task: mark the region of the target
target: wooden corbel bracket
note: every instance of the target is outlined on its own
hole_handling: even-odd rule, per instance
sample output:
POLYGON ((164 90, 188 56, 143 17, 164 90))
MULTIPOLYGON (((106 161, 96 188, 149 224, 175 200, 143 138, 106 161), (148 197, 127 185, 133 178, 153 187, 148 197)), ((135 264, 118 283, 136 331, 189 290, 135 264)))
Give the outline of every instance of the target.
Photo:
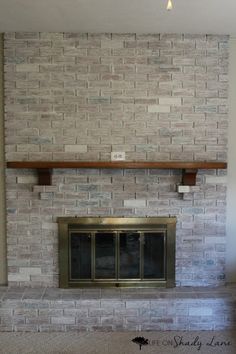
POLYGON ((182 172, 182 184, 188 186, 195 186, 196 184, 196 178, 198 170, 199 169, 183 169, 182 172))
POLYGON ((47 185, 51 185, 52 181, 52 170, 48 168, 39 168, 37 169, 38 179, 38 185, 44 186, 47 185))

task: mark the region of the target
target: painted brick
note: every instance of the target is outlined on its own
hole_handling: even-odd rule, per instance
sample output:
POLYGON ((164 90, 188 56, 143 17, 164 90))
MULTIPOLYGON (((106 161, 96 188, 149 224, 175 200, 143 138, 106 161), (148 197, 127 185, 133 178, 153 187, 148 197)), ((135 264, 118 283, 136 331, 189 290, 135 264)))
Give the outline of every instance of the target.
POLYGON ((75 318, 73 317, 52 317, 51 319, 51 323, 54 324, 75 324, 75 318))
POLYGON ((17 177, 17 183, 22 184, 33 184, 37 183, 37 176, 19 176, 21 177, 17 177))
POLYGON ((227 177, 225 176, 206 176, 206 183, 209 184, 226 184, 227 182, 227 177))
POLYGON ((135 200, 124 200, 124 206, 127 207, 145 207, 146 205, 146 201, 144 200, 137 200, 133 199, 135 200))
POLYGON ((8 281, 11 282, 29 282, 30 280, 30 275, 28 274, 17 274, 11 273, 13 274, 8 274, 8 281))
POLYGON ((192 316, 212 316, 212 309, 207 307, 203 307, 199 306, 200 307, 190 307, 189 310, 189 315, 192 316))
POLYGON ((170 106, 166 105, 160 106, 162 105, 152 105, 148 106, 148 112, 151 113, 166 113, 170 112, 170 106))
POLYGON ((65 145, 65 152, 76 152, 83 153, 87 152, 87 145, 65 145))
POLYGON ((35 64, 17 64, 16 67, 16 72, 39 72, 39 65, 35 64))
MULTIPOLYGON (((146 161, 167 160, 227 160, 227 131, 228 37, 222 36, 168 34, 109 34, 19 32, 5 34, 5 98, 6 160, 110 160, 110 151, 126 151, 126 159, 146 161)), ((215 285, 224 283, 220 261, 225 259, 225 222, 226 176, 212 171, 198 170, 197 187, 181 199, 175 189, 181 180, 180 171, 176 170, 53 170, 52 179, 53 189, 48 189, 43 186, 35 186, 37 179, 34 171, 7 170, 6 177, 7 185, 9 284, 20 286, 58 286, 57 216, 87 215, 152 216, 174 214, 178 219, 176 262, 198 261, 197 268, 192 262, 186 268, 182 265, 176 269, 176 280, 178 285, 215 285), (192 246, 195 238, 197 248, 194 253, 192 246), (212 264, 206 263, 210 259, 212 264)), ((40 331, 77 325, 87 329, 101 325, 100 319, 83 324, 76 323, 41 324, 40 331)), ((168 322, 143 324, 143 329, 173 326, 168 322)), ((103 319, 104 325, 110 321, 110 315, 105 314, 103 319)), ((134 312, 134 329, 142 324, 135 325, 138 316, 134 312)))
POLYGON ((20 267, 19 269, 19 273, 22 274, 26 275, 28 274, 30 275, 41 274, 41 268, 38 268, 34 267, 36 268, 31 267, 27 268, 20 267))
POLYGON ((160 98, 159 99, 159 104, 162 105, 169 105, 180 106, 181 104, 181 98, 174 98, 176 97, 172 98, 174 97, 166 98, 162 97, 160 98))

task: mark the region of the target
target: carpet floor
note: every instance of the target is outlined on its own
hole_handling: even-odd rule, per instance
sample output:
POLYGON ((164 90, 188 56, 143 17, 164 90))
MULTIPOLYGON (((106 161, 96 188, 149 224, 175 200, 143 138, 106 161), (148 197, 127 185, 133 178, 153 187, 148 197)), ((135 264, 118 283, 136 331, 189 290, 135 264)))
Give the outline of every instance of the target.
POLYGON ((209 331, 187 332, 179 332, 170 331, 166 332, 95 332, 77 333, 73 332, 67 333, 22 333, 22 332, 8 333, 10 332, 0 333, 0 354, 42 354, 46 353, 55 354, 118 354, 153 353, 169 354, 176 353, 191 354, 195 353, 210 354, 236 354, 236 331, 225 331, 217 332, 209 331))

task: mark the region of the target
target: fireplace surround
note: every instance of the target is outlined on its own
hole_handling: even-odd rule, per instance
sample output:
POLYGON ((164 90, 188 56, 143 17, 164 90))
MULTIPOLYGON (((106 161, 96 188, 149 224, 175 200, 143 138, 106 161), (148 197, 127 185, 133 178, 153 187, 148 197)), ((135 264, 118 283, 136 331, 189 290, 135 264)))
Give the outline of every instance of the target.
POLYGON ((58 218, 59 226, 59 265, 60 287, 88 287, 92 286, 105 287, 113 286, 144 287, 166 286, 172 288, 175 284, 175 236, 176 218, 172 217, 128 218, 104 218, 98 217, 64 218, 58 218))
MULTIPOLYGON (((205 162, 227 161, 228 81, 228 37, 215 35, 155 34, 23 33, 5 33, 4 39, 5 117, 5 157, 9 167, 6 172, 7 216, 7 248, 9 289, 0 289, 0 330, 35 331, 100 330, 194 330, 235 328, 235 288, 220 287, 225 284, 225 244, 226 171, 201 167, 197 174, 192 170, 196 185, 190 184, 183 180, 181 170, 161 167, 157 169, 149 164, 158 161, 171 163, 180 161, 205 162), (79 216, 98 217, 162 217, 173 214, 178 221, 176 231, 175 288, 133 289, 119 287, 103 288, 58 289, 58 223, 58 218, 79 216), (123 163, 118 169, 109 168, 111 152, 124 151, 129 168, 123 163), (191 186, 188 193, 179 194, 176 187, 182 183, 191 186), (44 161, 51 161, 46 170, 47 183, 40 178, 44 161), (96 165, 91 168, 81 166, 86 161, 96 165), (66 168, 65 162, 76 161, 76 165, 66 168), (33 166, 34 162, 41 163, 41 170, 33 166), (136 160, 140 166, 129 167, 136 160), (14 169, 10 162, 20 163, 14 169)), ((118 239, 123 230, 115 230, 118 239)), ((70 269, 67 262, 61 272, 70 269)))
POLYGON ((156 34, 25 33, 8 33, 4 34, 5 124, 5 158, 9 168, 6 169, 7 246, 8 282, 10 286, 25 287, 58 287, 59 266, 58 261, 58 217, 78 216, 99 217, 158 217, 173 215, 179 220, 176 232, 176 286, 217 286, 225 284, 226 225, 225 221, 226 199, 226 171, 222 169, 210 169, 206 166, 193 173, 196 178, 196 185, 191 185, 187 193, 178 193, 177 185, 186 184, 182 177, 181 169, 152 167, 155 162, 172 163, 182 161, 219 163, 227 160, 228 80, 228 37, 214 35, 156 34), (111 164, 111 152, 125 151, 126 159, 120 168, 105 168, 101 163, 111 164), (32 166, 35 161, 45 167, 44 161, 50 161, 50 165, 46 167, 51 184, 38 179, 42 171, 32 166), (84 168, 76 163, 88 162, 96 164, 91 168, 84 168), (65 162, 75 161, 76 165, 66 169, 65 162), (136 162, 140 165, 127 168, 126 163, 136 162), (9 163, 15 162, 21 163, 14 169, 9 163))

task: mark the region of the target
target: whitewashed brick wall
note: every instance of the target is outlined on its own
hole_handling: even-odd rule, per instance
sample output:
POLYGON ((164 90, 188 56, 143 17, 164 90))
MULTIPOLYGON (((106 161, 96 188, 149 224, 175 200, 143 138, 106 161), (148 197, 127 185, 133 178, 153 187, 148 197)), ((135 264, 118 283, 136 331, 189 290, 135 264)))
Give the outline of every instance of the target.
MULTIPOLYGON (((227 157, 228 87, 228 36, 151 34, 147 35, 123 34, 45 33, 21 33, 5 33, 5 114, 6 160, 110 160, 111 151, 125 151, 127 160, 143 161, 178 160, 192 160, 226 161, 227 157)), ((57 216, 87 215, 142 216, 176 215, 178 220, 176 269, 178 285, 217 285, 225 281, 225 200, 226 186, 225 171, 199 171, 196 187, 182 198, 176 191, 176 185, 181 179, 180 171, 165 170, 54 170, 52 187, 34 186, 36 182, 35 172, 30 170, 7 170, 8 242, 8 260, 9 280, 12 285, 58 286, 58 263, 57 216)))

